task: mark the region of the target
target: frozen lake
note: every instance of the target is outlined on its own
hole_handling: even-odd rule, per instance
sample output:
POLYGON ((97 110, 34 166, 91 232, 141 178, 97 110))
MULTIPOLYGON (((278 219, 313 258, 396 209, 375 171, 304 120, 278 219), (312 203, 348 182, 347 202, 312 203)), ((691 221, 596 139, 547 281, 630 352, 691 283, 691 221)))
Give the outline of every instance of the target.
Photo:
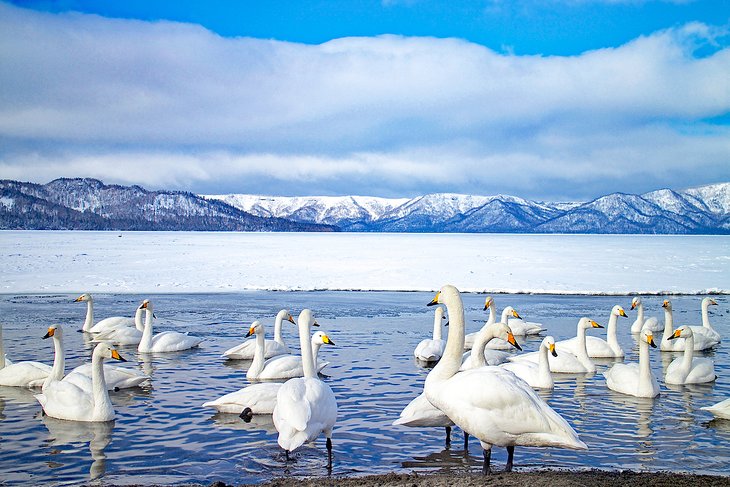
MULTIPOLYGON (((601 374, 612 362, 600 362, 598 375, 556 376, 556 388, 542 397, 571 423, 590 450, 581 452, 554 449, 516 448, 516 468, 585 468, 687 471, 726 475, 730 470, 730 421, 715 420, 700 408, 730 396, 730 237, 303 234, 136 233, 84 232, 0 232, 2 283, 0 302, 6 352, 11 359, 52 362, 52 345, 42 338, 49 324, 60 323, 66 328, 67 369, 86 361, 90 347, 80 332, 86 306, 71 301, 82 292, 94 292, 97 318, 130 313, 144 297, 154 300, 157 331, 176 329, 206 338, 200 349, 170 354, 144 355, 129 347, 120 348, 129 365, 152 375, 150 386, 111 393, 118 417, 112 424, 88 425, 46 418, 29 390, 0 387, 0 484, 77 484, 101 477, 105 483, 259 482, 284 475, 307 476, 326 474, 324 439, 297 451, 294 462, 285 464, 270 417, 245 424, 235 415, 217 415, 200 404, 245 386, 247 362, 224 361, 219 354, 240 341, 252 320, 261 319, 271 328, 274 314, 284 306, 295 315, 308 306, 338 346, 321 350, 322 358, 331 362, 325 379, 338 397, 339 415, 334 434, 334 475, 356 475, 397 471, 477 471, 482 463, 478 441, 464 453, 458 429, 450 448, 445 448, 442 429, 391 426, 403 407, 421 391, 427 371, 413 362, 412 350, 432 329, 433 309, 424 307, 441 284, 453 283, 463 291, 515 291, 545 294, 494 294, 498 309, 511 304, 528 320, 542 322, 557 339, 573 337, 578 317, 589 316, 605 325, 612 305, 622 304, 630 317, 619 322, 619 339, 630 363, 637 360, 637 348, 628 330, 635 317, 627 293, 644 292, 647 314, 662 317, 662 294, 671 292, 676 324, 699 324, 700 295, 708 291, 721 292, 711 314, 712 323, 726 340, 706 355, 713 358, 718 379, 710 385, 688 387, 666 386, 662 372, 673 355, 652 350, 651 366, 661 385, 661 395, 653 400, 638 400, 609 391, 601 374)), ((476 331, 484 317, 482 293, 464 293, 468 331, 476 331)), ((492 465, 501 470, 506 458, 504 449, 495 448, 492 465)), ((284 331, 290 345, 297 345, 292 326, 284 331)), ((536 350, 539 338, 523 342, 525 350, 536 350)))

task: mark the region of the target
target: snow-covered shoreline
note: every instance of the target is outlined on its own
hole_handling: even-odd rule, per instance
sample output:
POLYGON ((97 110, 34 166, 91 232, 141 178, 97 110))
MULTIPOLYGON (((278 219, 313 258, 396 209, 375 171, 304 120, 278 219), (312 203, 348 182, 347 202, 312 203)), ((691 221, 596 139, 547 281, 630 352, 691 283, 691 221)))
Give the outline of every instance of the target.
POLYGON ((4 231, 0 233, 1 276, 0 293, 47 293, 80 292, 137 293, 212 293, 263 290, 288 291, 332 290, 355 291, 432 291, 449 281, 465 292, 596 295, 644 294, 648 295, 730 293, 730 236, 442 234, 161 232, 4 231))

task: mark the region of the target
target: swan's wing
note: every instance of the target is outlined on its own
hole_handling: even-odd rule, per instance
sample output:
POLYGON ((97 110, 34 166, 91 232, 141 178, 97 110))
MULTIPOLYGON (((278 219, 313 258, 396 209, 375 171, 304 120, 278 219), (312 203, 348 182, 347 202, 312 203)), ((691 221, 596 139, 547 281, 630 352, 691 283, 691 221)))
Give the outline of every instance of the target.
POLYGON ((312 411, 309 403, 306 399, 307 389, 305 378, 295 378, 288 381, 282 385, 277 394, 277 404, 274 412, 277 429, 281 434, 280 424, 287 424, 285 430, 304 431, 311 417, 312 411))
POLYGON ((258 377, 262 379, 290 378, 303 376, 303 371, 302 360, 300 356, 288 355, 281 355, 272 358, 265 361, 261 372, 258 377))
MULTIPOLYGON (((150 377, 137 370, 125 367, 108 364, 104 364, 103 367, 105 379, 109 390, 135 387, 141 384, 150 377)), ((91 364, 87 363, 77 367, 70 372, 67 377, 76 374, 84 375, 90 379, 91 375, 91 364)))
POLYGON ((201 338, 174 331, 166 331, 155 335, 152 339, 152 346, 153 350, 162 351, 177 351, 184 350, 195 347, 204 340, 201 338))
POLYGON ((89 333, 97 333, 109 331, 120 328, 125 327, 135 327, 134 318, 124 317, 108 317, 96 323, 89 331, 89 333))
POLYGON ((705 358, 694 358, 692 362, 692 367, 687 377, 687 382, 694 383, 702 383, 714 381, 716 377, 713 360, 705 358))
POLYGON ((614 391, 635 395, 637 388, 638 390, 639 371, 638 364, 634 363, 629 364, 617 363, 603 373, 608 387, 614 391))
POLYGON ((707 407, 703 407, 700 409, 708 411, 719 418, 730 419, 730 398, 729 398, 722 401, 707 407))
POLYGON ((406 406, 400 414, 399 418, 392 423, 394 425, 401 425, 415 427, 424 427, 451 426, 454 424, 445 414, 430 403, 426 397, 425 393, 421 393, 406 406))
POLYGON ((60 381, 54 381, 49 384, 43 392, 35 397, 41 404, 44 410, 49 416, 64 419, 73 419, 85 417, 93 410, 93 399, 90 390, 88 392, 69 381, 64 380, 60 381))
POLYGON ((8 365, 0 370, 0 385, 20 387, 28 387, 42 383, 52 370, 50 366, 39 362, 31 361, 24 361, 8 365))
POLYGON ((249 339, 235 346, 230 348, 223 353, 222 356, 231 359, 252 359, 254 354, 255 346, 255 340, 249 339))
POLYGON ((215 400, 204 403, 202 407, 212 407, 221 412, 234 413, 239 414, 248 406, 254 414, 272 414, 275 407, 278 392, 282 385, 279 383, 258 383, 243 388, 237 391, 225 395, 215 400))
POLYGON ((443 354, 445 346, 445 342, 442 340, 425 339, 419 343, 414 352, 414 357, 424 360, 438 360, 443 354))

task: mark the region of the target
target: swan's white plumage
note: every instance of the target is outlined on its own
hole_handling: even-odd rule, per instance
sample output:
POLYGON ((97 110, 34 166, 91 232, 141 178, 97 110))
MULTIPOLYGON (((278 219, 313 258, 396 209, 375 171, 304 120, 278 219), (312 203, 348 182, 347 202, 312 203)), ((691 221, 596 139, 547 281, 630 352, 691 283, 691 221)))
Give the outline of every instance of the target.
POLYGON ((485 324, 477 334, 472 350, 463 354, 461 366, 459 370, 466 370, 491 365, 497 365, 506 362, 511 355, 504 351, 487 348, 491 342, 498 340, 507 344, 512 348, 522 349, 517 343, 508 325, 503 322, 485 324))
POLYGON ((149 299, 145 299, 136 310, 134 320, 133 326, 121 326, 109 327, 95 334, 94 341, 97 342, 106 341, 118 345, 138 345, 142 338, 144 330, 144 322, 142 317, 145 312, 146 307, 149 303, 149 299))
MULTIPOLYGON (((588 356, 592 358, 620 358, 624 356, 624 352, 618 341, 617 334, 617 322, 619 317, 628 317, 621 306, 617 305, 612 308, 607 327, 607 340, 591 336, 586 336, 586 348, 588 356)), ((578 356, 578 338, 574 338, 566 340, 562 340, 556 343, 556 347, 559 353, 566 350, 578 356)))
POLYGON ((722 401, 707 407, 700 408, 711 413, 718 418, 730 420, 730 398, 729 398, 722 401))
POLYGON ((548 354, 556 357, 557 353, 555 349, 555 339, 551 336, 546 336, 542 341, 539 350, 539 358, 538 363, 527 361, 513 361, 500 365, 501 367, 512 372, 517 376, 529 384, 532 388, 550 389, 554 389, 554 381, 550 369, 548 354))
MULTIPOLYGON (((665 314, 665 320, 663 334, 660 349, 663 351, 684 351, 687 342, 685 338, 670 339, 674 332, 673 325, 673 308, 670 300, 664 300, 662 307, 664 308, 665 314)), ((719 337, 714 330, 710 330, 702 326, 698 327, 691 327, 693 334, 693 351, 699 351, 711 348, 719 343, 719 337)))
MULTIPOLYGON (((270 358, 279 355, 288 354, 292 353, 284 341, 281 333, 283 320, 295 324, 294 320, 288 310, 283 309, 278 312, 275 320, 274 331, 274 340, 265 339, 265 358, 270 358)), ((256 346, 256 339, 249 339, 240 344, 230 348, 221 355, 227 359, 236 360, 248 360, 253 359, 256 346)))
POLYGON ((639 363, 616 363, 609 369, 603 373, 608 388, 620 393, 637 397, 652 398, 659 394, 659 385, 656 378, 651 370, 649 360, 649 346, 657 348, 653 340, 653 333, 651 329, 647 328, 643 328, 640 333, 639 340, 639 363))
POLYGON ((416 347, 414 351, 415 358, 424 362, 436 362, 441 358, 446 342, 442 338, 442 321, 444 318, 444 311, 442 307, 437 307, 434 316, 432 338, 422 340, 416 347))
POLYGON ((148 300, 141 306, 146 310, 145 327, 142 337, 137 349, 141 353, 150 353, 173 352, 185 350, 196 347, 204 340, 201 338, 173 331, 165 331, 153 336, 153 304, 148 300))
POLYGON ((282 385, 281 383, 257 383, 245 387, 237 391, 229 393, 213 401, 206 402, 201 406, 215 408, 218 412, 239 414, 247 407, 251 409, 252 414, 272 414, 276 404, 277 393, 282 385))
POLYGON ((632 324, 630 333, 637 334, 641 332, 642 328, 646 328, 654 333, 658 332, 662 330, 662 326, 656 317, 645 318, 644 313, 644 307, 641 299, 639 296, 632 298, 631 310, 637 309, 637 318, 632 324))
POLYGON ((665 383, 678 385, 683 384, 694 384, 711 382, 716 379, 713 360, 702 357, 694 357, 694 349, 693 345, 694 337, 694 332, 691 326, 682 326, 675 331, 670 339, 685 338, 686 344, 683 356, 675 359, 670 363, 666 370, 665 377, 665 383))
POLYGON ((431 404, 426 397, 424 392, 410 402, 401 412, 398 418, 391 424, 413 427, 444 427, 453 426, 454 424, 445 414, 431 404))
MULTIPOLYGON (((511 322, 514 320, 518 321, 518 326, 524 326, 519 323, 522 319, 518 312, 512 306, 507 306, 503 311, 499 322, 508 325, 511 331, 511 322)), ((505 340, 499 337, 493 337, 495 338, 488 341, 485 346, 486 349, 503 350, 512 350, 513 346, 505 340)), ((510 332, 513 336, 516 334, 510 331, 510 332)))
POLYGON ((24 361, 13 363, 5 357, 3 337, 2 336, 2 326, 0 323, 0 357, 2 357, 0 368, 0 385, 4 386, 21 387, 36 387, 41 385, 51 372, 52 367, 37 361, 24 361))

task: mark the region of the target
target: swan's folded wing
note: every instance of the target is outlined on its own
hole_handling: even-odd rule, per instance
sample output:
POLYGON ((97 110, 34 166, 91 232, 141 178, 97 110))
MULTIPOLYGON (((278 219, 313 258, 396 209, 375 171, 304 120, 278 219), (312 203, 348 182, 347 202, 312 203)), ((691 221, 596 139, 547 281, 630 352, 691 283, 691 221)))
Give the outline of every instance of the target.
POLYGON ((281 386, 277 395, 277 403, 276 408, 278 417, 282 419, 297 431, 301 431, 305 430, 310 419, 312 413, 309 402, 306 400, 307 388, 305 380, 301 379, 291 379, 281 386))

